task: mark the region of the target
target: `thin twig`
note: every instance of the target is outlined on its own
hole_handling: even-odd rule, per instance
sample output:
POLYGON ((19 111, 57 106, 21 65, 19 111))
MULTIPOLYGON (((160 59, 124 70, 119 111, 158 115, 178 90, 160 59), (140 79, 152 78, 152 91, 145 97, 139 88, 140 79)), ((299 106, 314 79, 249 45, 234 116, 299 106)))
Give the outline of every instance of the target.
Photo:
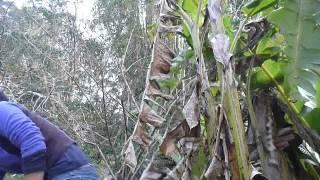
POLYGON ((133 93, 129 85, 125 75, 126 68, 125 68, 124 64, 127 54, 128 49, 131 42, 132 36, 135 29, 135 25, 130 34, 130 35, 125 51, 125 52, 122 59, 120 66, 121 72, 122 77, 128 90, 131 95, 132 101, 133 101, 135 105, 137 110, 139 111, 139 107, 136 101, 133 93))
POLYGON ((230 47, 230 52, 233 54, 236 48, 236 46, 240 37, 242 30, 244 27, 249 18, 249 16, 247 16, 241 23, 238 30, 237 31, 230 47))
POLYGON ((125 141, 123 142, 127 142, 128 135, 128 131, 127 122, 128 124, 127 119, 128 119, 126 114, 124 104, 124 102, 121 98, 121 104, 123 111, 123 118, 124 122, 125 134, 125 141))
POLYGON ((116 179, 116 177, 113 172, 110 165, 109 164, 105 156, 104 155, 104 154, 98 144, 84 140, 83 138, 82 141, 88 144, 94 145, 98 150, 100 155, 105 163, 106 166, 108 170, 112 177, 116 179))
MULTIPOLYGON (((117 162, 117 158, 115 149, 113 144, 111 140, 111 135, 109 130, 109 126, 108 119, 110 118, 107 118, 106 104, 105 93, 104 95, 105 91, 104 84, 104 79, 101 80, 101 85, 102 89, 101 89, 103 94, 102 97, 103 95, 102 99, 103 107, 104 119, 105 125, 108 141, 111 147, 112 152, 114 157, 115 162, 117 162)), ((100 76, 104 77, 104 74, 102 70, 102 75, 100 76)))
POLYGON ((140 58, 136 61, 131 64, 125 71, 126 72, 128 72, 131 68, 132 67, 137 63, 146 58, 147 57, 144 57, 140 58))
MULTIPOLYGON (((63 71, 65 71, 65 72, 71 79, 74 83, 84 95, 87 100, 92 107, 94 111, 96 111, 98 116, 102 121, 103 119, 100 114, 99 112, 91 102, 87 95, 86 94, 83 90, 82 88, 74 78, 69 72, 63 69, 63 71)), ((28 39, 24 38, 29 41, 26 41, 32 46, 39 52, 44 55, 45 55, 44 53, 33 44, 32 44, 28 39)), ((110 143, 111 148, 113 145, 110 140, 111 145, 110 143)), ((49 56, 48 59, 52 60, 54 62, 49 56)), ((62 65, 61 67, 63 68, 62 65)))

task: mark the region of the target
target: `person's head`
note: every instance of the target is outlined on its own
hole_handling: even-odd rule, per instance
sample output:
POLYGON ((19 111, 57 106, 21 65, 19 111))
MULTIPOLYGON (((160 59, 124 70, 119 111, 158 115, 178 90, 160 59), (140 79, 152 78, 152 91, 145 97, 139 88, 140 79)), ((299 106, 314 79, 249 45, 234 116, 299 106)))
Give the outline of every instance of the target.
POLYGON ((0 101, 9 101, 9 99, 4 92, 4 90, 2 89, 0 89, 0 101))

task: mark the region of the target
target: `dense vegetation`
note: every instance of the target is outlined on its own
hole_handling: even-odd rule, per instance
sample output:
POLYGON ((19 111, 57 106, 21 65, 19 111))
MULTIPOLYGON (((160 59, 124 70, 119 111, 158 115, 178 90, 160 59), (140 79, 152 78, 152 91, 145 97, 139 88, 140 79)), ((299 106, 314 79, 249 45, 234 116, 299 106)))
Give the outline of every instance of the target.
POLYGON ((45 113, 49 118, 76 138, 100 170, 100 174, 108 179, 289 179, 320 179, 320 119, 320 40, 320 2, 316 0, 254 0, 250 1, 190 0, 162 0, 158 1, 140 0, 96 0, 93 18, 79 26, 76 13, 72 15, 68 10, 68 1, 46 0, 30 1, 26 7, 19 9, 11 2, 0 0, 0 66, 1 84, 11 98, 27 105, 31 109, 45 113))

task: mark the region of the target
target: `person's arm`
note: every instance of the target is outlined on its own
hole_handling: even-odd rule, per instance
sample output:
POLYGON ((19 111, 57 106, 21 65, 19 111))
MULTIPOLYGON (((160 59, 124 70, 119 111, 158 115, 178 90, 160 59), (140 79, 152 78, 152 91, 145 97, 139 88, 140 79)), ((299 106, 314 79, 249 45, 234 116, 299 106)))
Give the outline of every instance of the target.
POLYGON ((42 135, 38 127, 17 107, 13 105, 6 103, 0 102, 0 115, 1 119, 0 132, 2 136, 7 138, 10 142, 20 149, 22 161, 22 169, 27 178, 38 176, 35 178, 33 180, 43 179, 43 173, 46 168, 46 146, 42 135))
POLYGON ((0 180, 3 180, 7 171, 7 170, 11 170, 12 173, 16 172, 18 173, 20 165, 21 165, 21 159, 16 155, 8 153, 8 152, 1 147, 0 148, 0 168, 1 166, 0 173, 0 180))
POLYGON ((4 180, 4 179, 6 172, 1 170, 0 171, 0 180, 4 180))

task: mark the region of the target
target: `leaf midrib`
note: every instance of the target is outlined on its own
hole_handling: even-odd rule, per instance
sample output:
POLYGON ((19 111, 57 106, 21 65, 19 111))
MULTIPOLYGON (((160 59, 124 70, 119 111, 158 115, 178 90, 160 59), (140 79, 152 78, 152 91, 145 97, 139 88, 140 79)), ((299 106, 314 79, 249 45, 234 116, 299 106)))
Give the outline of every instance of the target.
POLYGON ((298 4, 299 7, 297 16, 298 20, 297 34, 295 42, 295 52, 293 62, 294 60, 294 68, 296 71, 294 75, 296 77, 294 77, 295 79, 298 75, 297 74, 298 65, 298 61, 302 60, 301 59, 300 56, 301 56, 299 47, 301 42, 301 38, 303 31, 302 23, 303 21, 303 15, 302 0, 297 0, 299 1, 298 4))

